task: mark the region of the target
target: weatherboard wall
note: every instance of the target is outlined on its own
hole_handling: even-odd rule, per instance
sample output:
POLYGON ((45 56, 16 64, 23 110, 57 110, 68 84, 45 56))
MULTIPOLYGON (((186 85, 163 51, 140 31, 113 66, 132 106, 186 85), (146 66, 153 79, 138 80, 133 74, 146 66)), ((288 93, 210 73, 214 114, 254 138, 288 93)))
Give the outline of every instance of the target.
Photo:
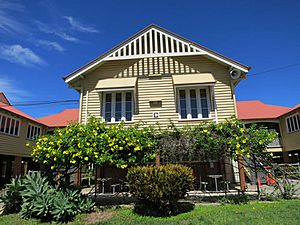
POLYGON ((286 118, 294 114, 299 113, 300 116, 300 108, 297 109, 292 111, 280 117, 280 122, 281 132, 284 149, 284 151, 289 151, 300 150, 300 131, 291 132, 289 133, 287 129, 287 127, 286 118))
POLYGON ((27 134, 28 125, 31 124, 42 127, 41 128, 42 135, 46 133, 46 127, 43 126, 33 121, 31 121, 22 117, 14 115, 15 114, 0 109, 0 113, 5 115, 10 116, 19 120, 21 125, 20 127, 19 136, 14 136, 2 133, 0 133, 0 154, 6 155, 17 156, 26 157, 30 157, 31 153, 31 149, 28 147, 26 147, 26 143, 30 143, 33 144, 32 140, 26 138, 27 134))
MULTIPOLYGON (((127 77, 138 77, 137 81, 136 94, 134 122, 143 121, 152 124, 158 122, 164 127, 172 121, 179 126, 187 124, 198 124, 201 120, 179 120, 179 117, 176 106, 176 98, 172 75, 183 74, 212 73, 217 82, 214 88, 217 110, 217 116, 219 121, 235 116, 235 107, 233 94, 231 86, 231 80, 228 67, 214 61, 203 56, 185 56, 183 57, 168 57, 150 58, 127 60, 110 61, 106 62, 77 82, 76 86, 82 86, 82 97, 80 111, 81 122, 86 121, 86 115, 93 115, 97 117, 101 117, 102 99, 102 95, 95 88, 99 79, 113 78, 117 79, 127 77), (162 108, 150 108, 149 99, 161 99, 162 103, 162 108), (160 118, 152 118, 152 112, 160 112, 160 118)), ((211 121, 217 120, 212 106, 211 113, 211 121)))

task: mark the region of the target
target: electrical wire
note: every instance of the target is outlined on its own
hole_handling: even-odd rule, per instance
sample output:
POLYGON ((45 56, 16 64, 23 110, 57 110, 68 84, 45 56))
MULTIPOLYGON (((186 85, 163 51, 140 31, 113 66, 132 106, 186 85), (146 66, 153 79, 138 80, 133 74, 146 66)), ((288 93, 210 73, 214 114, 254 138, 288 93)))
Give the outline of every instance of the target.
POLYGON ((54 100, 52 101, 31 101, 29 102, 17 103, 9 105, 2 105, 2 109, 3 108, 11 106, 34 106, 43 105, 60 104, 66 104, 79 103, 79 100, 54 100))
POLYGON ((280 67, 274 68, 259 72, 251 74, 249 74, 246 76, 253 77, 251 76, 256 76, 262 74, 276 71, 283 70, 287 68, 293 67, 300 66, 300 63, 296 63, 298 64, 292 64, 280 67))
MULTIPOLYGON (((78 104, 79 102, 79 100, 56 100, 48 101, 44 100, 46 101, 35 101, 15 102, 14 104, 8 105, 2 105, 2 109, 3 108, 11 106, 33 106, 46 105, 57 104, 61 104, 65 105, 74 103, 78 104)), ((280 67, 274 68, 259 72, 251 74, 248 74, 249 77, 251 77, 263 74, 281 70, 288 68, 300 66, 300 63, 296 63, 298 64, 292 64, 280 67)))

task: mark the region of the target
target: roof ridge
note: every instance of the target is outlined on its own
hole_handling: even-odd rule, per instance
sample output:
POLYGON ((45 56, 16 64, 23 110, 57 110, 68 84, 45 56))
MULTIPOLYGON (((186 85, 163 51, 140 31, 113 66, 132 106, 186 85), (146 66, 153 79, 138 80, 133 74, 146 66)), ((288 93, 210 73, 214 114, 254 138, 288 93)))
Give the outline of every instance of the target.
POLYGON ((237 103, 241 103, 254 102, 258 102, 268 106, 280 107, 284 108, 291 109, 291 107, 279 105, 277 105, 266 103, 260 100, 244 100, 242 101, 237 101, 237 103))
MULTIPOLYGON (((185 42, 187 42, 193 45, 200 50, 206 53, 204 54, 206 55, 231 66, 234 65, 242 70, 245 70, 245 73, 249 71, 251 67, 245 65, 237 61, 223 55, 199 44, 175 33, 159 26, 155 24, 151 24, 134 34, 129 37, 114 47, 82 66, 67 75, 67 76, 63 77, 64 81, 68 83, 69 82, 84 73, 85 73, 101 63, 104 60, 112 53, 125 45, 126 46, 131 41, 147 32, 151 29, 154 28, 158 30, 159 31, 185 42)), ((143 57, 141 53, 141 58, 143 57)))

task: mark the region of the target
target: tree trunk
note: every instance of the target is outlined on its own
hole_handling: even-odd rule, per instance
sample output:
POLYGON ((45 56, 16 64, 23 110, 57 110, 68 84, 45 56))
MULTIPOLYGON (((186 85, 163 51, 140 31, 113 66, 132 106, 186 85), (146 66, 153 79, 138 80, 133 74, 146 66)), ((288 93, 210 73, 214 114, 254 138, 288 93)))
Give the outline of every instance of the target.
POLYGON ((245 175, 244 170, 243 160, 242 156, 239 156, 238 159, 238 166, 240 181, 240 188, 242 193, 244 193, 246 189, 245 175))
POLYGON ((160 155, 161 154, 157 153, 156 158, 156 166, 160 166, 161 164, 161 160, 160 155))

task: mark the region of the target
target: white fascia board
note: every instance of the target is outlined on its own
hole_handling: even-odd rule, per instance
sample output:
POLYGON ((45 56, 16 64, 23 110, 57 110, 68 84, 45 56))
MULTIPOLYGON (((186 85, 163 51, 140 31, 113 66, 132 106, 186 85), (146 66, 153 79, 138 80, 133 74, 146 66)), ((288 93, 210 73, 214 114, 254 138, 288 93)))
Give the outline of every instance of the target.
POLYGON ((242 68, 242 67, 227 60, 223 59, 222 58, 210 53, 205 51, 206 50, 201 50, 206 53, 204 54, 210 56, 210 57, 222 62, 231 66, 242 71, 246 73, 250 72, 249 71, 248 69, 242 68))

